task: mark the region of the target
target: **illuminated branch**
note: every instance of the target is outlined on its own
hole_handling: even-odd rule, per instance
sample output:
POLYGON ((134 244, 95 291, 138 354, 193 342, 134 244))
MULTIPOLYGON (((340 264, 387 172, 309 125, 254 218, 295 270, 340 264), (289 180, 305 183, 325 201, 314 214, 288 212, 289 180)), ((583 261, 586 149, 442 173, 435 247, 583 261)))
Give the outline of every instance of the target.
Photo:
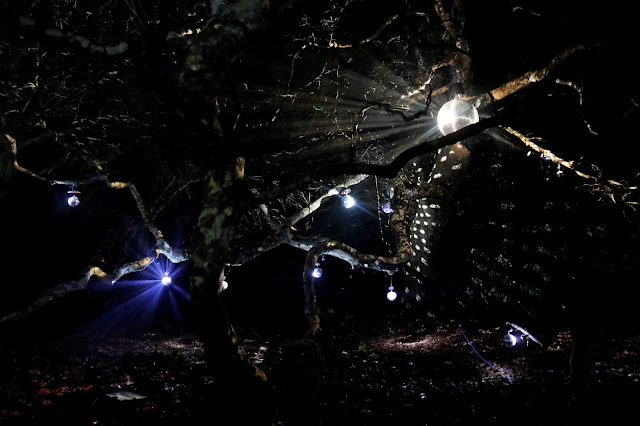
MULTIPOLYGON (((392 256, 382 256, 363 253, 344 243, 326 238, 309 236, 292 235, 291 226, 318 208, 322 199, 339 193, 337 188, 333 188, 309 206, 286 220, 278 231, 269 236, 260 246, 254 247, 249 251, 245 251, 234 259, 234 265, 238 265, 257 257, 281 245, 286 244, 307 251, 303 274, 303 283, 305 298, 305 309, 309 320, 310 328, 307 334, 315 334, 320 328, 320 320, 317 313, 315 291, 311 277, 311 273, 317 262, 318 256, 327 255, 345 261, 353 268, 364 268, 394 274, 400 265, 406 264, 412 256, 412 250, 406 227, 406 217, 408 206, 407 192, 402 180, 398 178, 393 182, 396 190, 394 194, 394 211, 391 217, 391 228, 397 252, 392 256)), ((356 176, 345 182, 347 186, 363 180, 367 176, 356 176)))
POLYGON ((607 179, 605 184, 597 184, 602 179, 582 172, 575 169, 574 165, 574 161, 567 161, 557 156, 549 150, 541 147, 534 143, 532 139, 527 137, 521 133, 509 127, 503 127, 506 131, 515 136, 531 149, 541 154, 542 157, 570 170, 580 177, 594 181, 596 188, 595 192, 604 190, 615 204, 616 199, 612 189, 614 187, 627 191, 619 198, 625 203, 631 205, 636 205, 639 203, 627 199, 631 191, 637 190, 638 186, 628 186, 620 182, 611 179, 607 179), (600 185, 601 187, 597 188, 600 185))
POLYGON ((87 289, 89 281, 93 278, 97 281, 112 284, 125 274, 141 271, 145 269, 156 260, 158 251, 156 251, 156 257, 146 257, 130 263, 121 266, 117 268, 111 273, 107 273, 97 266, 88 267, 78 280, 72 281, 57 285, 47 290, 43 293, 26 308, 20 311, 16 311, 7 315, 0 319, 0 324, 15 321, 33 312, 54 300, 72 293, 87 289))
POLYGON ((311 204, 288 218, 268 237, 260 245, 247 248, 230 260, 230 264, 237 266, 247 262, 283 244, 287 244, 305 251, 311 250, 313 246, 322 241, 328 243, 332 249, 327 254, 345 261, 355 268, 365 268, 389 272, 393 269, 388 266, 404 263, 405 250, 411 254, 410 244, 406 232, 404 223, 406 208, 406 192, 400 179, 396 179, 395 203, 398 205, 391 217, 392 230, 398 252, 394 257, 385 257, 360 253, 355 249, 343 243, 320 237, 292 235, 292 226, 319 208, 322 200, 325 198, 339 194, 339 188, 354 185, 365 179, 367 175, 357 175, 345 180, 343 184, 329 190, 311 204))
POLYGON ((259 208, 265 217, 266 220, 271 230, 277 231, 281 228, 272 219, 267 207, 265 204, 260 204, 259 208))
POLYGON ((425 82, 416 89, 406 94, 401 96, 400 99, 408 98, 412 97, 417 94, 424 92, 428 87, 430 92, 430 96, 435 96, 439 94, 443 93, 449 90, 448 86, 441 87, 435 90, 431 89, 430 85, 434 75, 437 70, 447 66, 451 66, 455 63, 453 59, 448 59, 448 60, 432 66, 428 77, 425 82))
POLYGON ((550 72, 577 52, 581 51, 585 49, 585 45, 577 45, 564 50, 555 56, 551 62, 547 66, 537 70, 530 71, 519 77, 493 90, 483 96, 482 102, 483 104, 496 100, 503 99, 524 88, 533 83, 541 82, 550 72))
POLYGON ((597 180, 597 178, 595 177, 579 171, 574 168, 574 161, 568 161, 561 158, 552 153, 550 150, 543 148, 534 143, 532 139, 527 137, 511 127, 503 127, 506 131, 520 139, 526 146, 539 153, 545 158, 570 170, 579 176, 588 179, 597 180))
MULTIPOLYGON (((19 165, 17 161, 17 143, 15 139, 7 134, 3 134, 4 138, 8 141, 11 146, 11 152, 13 156, 13 167, 18 171, 26 174, 37 179, 47 181, 54 185, 76 186, 102 182, 108 187, 114 189, 129 189, 147 229, 153 234, 156 242, 154 249, 156 251, 156 255, 161 254, 165 255, 172 263, 180 263, 189 259, 185 250, 172 248, 166 241, 161 231, 149 217, 142 198, 135 185, 131 183, 111 181, 107 175, 102 173, 102 169, 99 163, 88 158, 86 155, 81 156, 85 161, 97 169, 98 175, 86 179, 64 180, 52 180, 33 172, 26 168, 19 165)), ((121 274, 115 273, 116 280, 126 273, 134 272, 138 269, 124 265, 121 274)), ((127 264, 132 266, 140 261, 127 264)))
POLYGON ((320 321, 317 311, 315 290, 311 274, 318 261, 318 257, 325 254, 346 261, 354 268, 364 268, 382 271, 392 274, 397 271, 397 266, 408 262, 412 254, 412 250, 404 226, 404 217, 402 217, 403 244, 399 248, 395 256, 391 257, 380 256, 361 253, 355 249, 341 242, 322 238, 305 238, 298 240, 292 240, 287 243, 295 247, 308 250, 305 260, 303 272, 303 284, 305 299, 305 311, 309 320, 310 328, 306 335, 313 335, 320 330, 320 321))
MULTIPOLYGON (((292 246, 309 252, 313 251, 314 247, 323 246, 323 250, 319 255, 325 254, 344 261, 348 263, 352 268, 368 269, 390 273, 397 271, 397 266, 406 263, 409 259, 411 255, 411 249, 408 238, 405 242, 394 256, 381 256, 363 253, 342 242, 320 237, 296 237, 285 242, 292 246)), ((310 273, 313 267, 308 272, 310 273)))
POLYGON ((340 185, 331 189, 319 197, 312 203, 302 209, 297 213, 288 218, 284 223, 283 226, 292 226, 312 213, 320 207, 323 200, 326 198, 340 194, 341 188, 353 186, 361 182, 369 176, 365 175, 357 175, 345 180, 342 185, 340 185))

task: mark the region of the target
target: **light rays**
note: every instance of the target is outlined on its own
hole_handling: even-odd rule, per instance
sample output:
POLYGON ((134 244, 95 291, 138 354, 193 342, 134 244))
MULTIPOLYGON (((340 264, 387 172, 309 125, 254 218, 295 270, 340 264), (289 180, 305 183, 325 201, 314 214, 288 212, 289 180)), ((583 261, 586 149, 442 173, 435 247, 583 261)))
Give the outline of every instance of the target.
POLYGON ((404 58, 390 58, 382 60, 363 50, 349 51, 347 62, 337 65, 318 62, 317 51, 310 49, 302 53, 298 52, 296 60, 299 65, 303 62, 308 68, 305 74, 318 76, 311 80, 301 81, 294 79, 295 83, 281 88, 253 84, 247 81, 240 85, 238 95, 240 106, 235 127, 242 141, 253 142, 257 133, 262 141, 269 143, 285 143, 288 154, 305 150, 299 157, 312 157, 335 155, 342 139, 346 148, 361 153, 360 159, 367 163, 379 163, 390 159, 389 151, 403 150, 408 146, 439 136, 433 113, 429 111, 430 87, 422 82, 431 79, 430 75, 409 76, 398 72, 396 64, 404 58), (331 140, 336 145, 328 152, 321 150, 323 143, 331 140), (379 154, 371 158, 370 144, 375 144, 379 154))
POLYGON ((190 299, 187 282, 186 265, 182 264, 174 264, 161 257, 146 269, 135 274, 136 279, 118 280, 117 290, 112 287, 109 291, 117 291, 119 295, 117 299, 107 303, 105 311, 85 326, 88 330, 112 331, 116 332, 125 331, 144 331, 167 328, 187 328, 184 312, 188 307, 190 299), (173 278, 171 284, 163 285, 162 279, 166 273, 173 278))

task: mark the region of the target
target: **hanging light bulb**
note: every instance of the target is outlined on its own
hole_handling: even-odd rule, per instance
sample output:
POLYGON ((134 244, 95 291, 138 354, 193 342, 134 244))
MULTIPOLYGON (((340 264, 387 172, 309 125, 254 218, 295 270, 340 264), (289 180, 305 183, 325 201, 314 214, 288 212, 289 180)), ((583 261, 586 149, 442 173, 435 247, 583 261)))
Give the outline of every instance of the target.
POLYGON ((397 294, 394 290, 394 289, 393 285, 390 285, 388 289, 387 298, 389 301, 393 301, 396 300, 397 296, 397 294))
POLYGON ((354 206, 355 204, 355 200, 350 194, 351 191, 348 187, 341 192, 343 196, 343 206, 348 209, 354 206))
POLYGON ((387 201, 382 204, 382 210, 385 214, 389 214, 393 212, 393 210, 391 206, 391 202, 389 201, 387 201))
POLYGON ((315 278, 319 278, 321 277, 323 272, 321 268, 319 266, 321 265, 318 263, 316 263, 315 267, 312 272, 312 276, 315 278))
POLYGON ((169 277, 168 272, 165 272, 163 277, 161 281, 163 285, 169 285, 172 281, 171 277, 169 277))
POLYGON ((348 209, 354 206, 355 204, 355 200, 352 196, 348 195, 344 197, 343 203, 344 207, 348 209))
POLYGON ((223 291, 227 289, 228 287, 228 282, 226 280, 226 276, 223 276, 223 279, 221 283, 221 290, 223 291))
POLYGON ((71 207, 75 207, 79 205, 80 201, 77 195, 78 194, 80 194, 80 191, 75 190, 74 186, 66 193, 70 194, 69 198, 67 200, 68 205, 71 207))

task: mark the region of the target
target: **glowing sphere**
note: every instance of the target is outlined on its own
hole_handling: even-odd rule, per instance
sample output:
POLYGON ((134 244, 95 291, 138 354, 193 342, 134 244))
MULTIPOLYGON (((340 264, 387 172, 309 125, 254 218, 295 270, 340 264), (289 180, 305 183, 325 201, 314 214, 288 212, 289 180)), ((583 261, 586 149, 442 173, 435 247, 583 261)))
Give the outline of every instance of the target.
POLYGON ((79 198, 75 195, 74 195, 70 197, 69 197, 67 201, 68 205, 72 207, 75 207, 79 205, 80 203, 80 202, 79 198))
POLYGON ((312 276, 315 278, 319 278, 321 277, 323 272, 321 268, 318 266, 317 266, 313 269, 312 274, 312 276))
POLYGON ((346 195, 343 200, 343 206, 348 209, 354 206, 355 205, 355 201, 353 197, 349 195, 346 195))
POLYGON ((225 279, 224 281, 223 279, 221 286, 222 284, 222 290, 226 290, 228 288, 228 284, 225 279))
POLYGON ((455 132, 469 125, 477 123, 479 120, 479 115, 477 109, 470 103, 461 99, 456 98, 444 104, 440 109, 437 116, 437 124, 440 131, 444 136, 455 132))
POLYGON ((382 206, 382 210, 385 214, 389 214, 393 212, 393 210, 391 206, 391 203, 387 201, 382 206))
POLYGON ((163 285, 167 285, 171 283, 172 280, 171 277, 168 276, 168 273, 165 273, 161 281, 163 285))
POLYGON ((508 332, 506 337, 508 338, 511 345, 511 346, 515 346, 517 342, 517 337, 512 334, 509 332, 508 332))
POLYGON ((397 293, 395 292, 393 286, 389 287, 389 291, 387 294, 387 298, 389 301, 393 301, 396 300, 397 296, 397 293))

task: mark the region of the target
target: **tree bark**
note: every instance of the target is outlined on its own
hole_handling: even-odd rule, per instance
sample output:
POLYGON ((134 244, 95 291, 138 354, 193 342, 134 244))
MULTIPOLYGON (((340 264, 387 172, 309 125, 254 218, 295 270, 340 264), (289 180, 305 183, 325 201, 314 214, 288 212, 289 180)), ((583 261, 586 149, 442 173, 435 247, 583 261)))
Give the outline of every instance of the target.
POLYGON ((459 142, 439 150, 431 171, 423 171, 419 168, 415 171, 420 178, 416 212, 409 229, 409 233, 413 254, 407 265, 407 271, 413 277, 407 281, 409 285, 406 290, 418 302, 426 296, 432 298, 437 294, 433 288, 429 293, 425 289, 434 282, 439 282, 438 271, 434 266, 439 263, 433 257, 439 257, 438 248, 446 237, 449 218, 456 211, 456 196, 465 179, 469 162, 470 151, 463 143, 459 142))
POLYGON ((229 183, 229 172, 222 176, 211 173, 204 189, 202 208, 191 242, 190 283, 195 328, 203 342, 207 362, 215 379, 227 385, 239 386, 253 381, 258 382, 266 382, 266 375, 243 358, 239 350, 236 333, 230 321, 220 296, 226 260, 231 242, 235 233, 238 217, 235 207, 233 185, 229 183))

